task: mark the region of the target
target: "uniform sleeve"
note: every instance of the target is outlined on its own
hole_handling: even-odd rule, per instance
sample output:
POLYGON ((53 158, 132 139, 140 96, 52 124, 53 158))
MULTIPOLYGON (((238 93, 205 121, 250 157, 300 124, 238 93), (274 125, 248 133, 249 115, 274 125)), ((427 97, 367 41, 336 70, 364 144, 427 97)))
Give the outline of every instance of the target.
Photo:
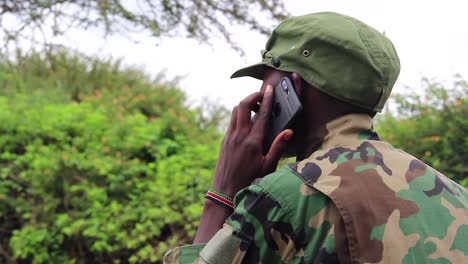
POLYGON ((196 263, 201 263, 203 262, 199 262, 199 255, 201 251, 205 246, 207 244, 193 244, 195 245, 182 246, 174 248, 168 251, 163 258, 163 263, 166 264, 175 264, 196 263))
POLYGON ((330 200, 322 194, 317 192, 310 195, 303 195, 300 191, 300 184, 291 186, 274 183, 272 184, 280 189, 265 188, 264 182, 259 185, 253 185, 239 193, 236 199, 236 209, 234 214, 227 219, 227 224, 234 229, 233 234, 242 239, 240 250, 243 259, 242 263, 310 263, 315 261, 329 263, 337 262, 335 250, 334 223, 338 214, 336 208, 330 200))
POLYGON ((212 263, 221 264, 240 263, 243 259, 244 253, 241 249, 241 247, 243 240, 237 236, 237 232, 228 224, 224 224, 222 229, 219 230, 207 244, 201 244, 178 247, 167 252, 163 259, 163 264, 197 264, 212 263))
POLYGON ((198 256, 194 250, 190 258, 186 258, 187 262, 183 262, 181 256, 188 256, 188 248, 183 247, 167 254, 164 263, 270 263, 309 263, 317 261, 327 263, 337 262, 335 250, 334 223, 338 214, 336 208, 327 197, 317 191, 307 189, 298 178, 286 172, 287 176, 280 171, 269 177, 264 178, 257 184, 252 185, 238 193, 235 198, 235 212, 227 219, 225 224, 206 245, 202 246, 198 256))
MULTIPOLYGON (((235 199, 236 208, 234 214, 227 219, 226 224, 231 229, 223 239, 238 241, 235 256, 233 263, 338 263, 336 251, 335 225, 341 221, 341 217, 334 203, 325 195, 312 187, 307 185, 286 167, 274 173, 263 178, 258 182, 239 192, 235 199)), ((203 251, 210 252, 212 257, 226 253, 219 249, 219 243, 213 243, 209 242, 203 251)))

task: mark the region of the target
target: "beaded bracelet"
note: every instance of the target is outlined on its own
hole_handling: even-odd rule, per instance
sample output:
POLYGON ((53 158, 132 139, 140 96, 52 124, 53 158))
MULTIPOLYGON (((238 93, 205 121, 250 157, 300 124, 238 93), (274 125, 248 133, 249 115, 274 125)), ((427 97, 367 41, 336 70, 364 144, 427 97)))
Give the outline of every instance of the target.
POLYGON ((234 206, 233 199, 226 195, 213 189, 214 188, 209 188, 209 189, 205 195, 205 198, 213 201, 232 210, 234 209, 234 206))

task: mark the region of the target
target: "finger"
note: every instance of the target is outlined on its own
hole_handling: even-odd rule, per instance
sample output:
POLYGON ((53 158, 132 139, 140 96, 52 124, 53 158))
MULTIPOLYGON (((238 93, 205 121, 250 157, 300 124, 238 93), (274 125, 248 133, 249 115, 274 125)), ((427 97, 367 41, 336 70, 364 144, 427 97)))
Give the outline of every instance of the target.
POLYGON ((231 117, 230 124, 226 132, 226 135, 230 134, 230 133, 236 129, 237 117, 237 106, 235 106, 232 111, 231 117))
POLYGON ((253 129, 252 127, 252 132, 254 136, 257 140, 263 140, 265 134, 265 130, 267 126, 270 116, 271 116, 273 96, 274 94, 273 88, 271 85, 267 85, 263 98, 259 112, 257 113, 257 117, 253 129))
POLYGON ((302 88, 303 83, 302 79, 298 73, 293 73, 291 76, 294 83, 294 87, 297 95, 300 97, 302 96, 302 92, 303 86, 302 88))
POLYGON ((266 155, 264 161, 264 171, 266 172, 270 172, 274 170, 278 163, 278 162, 291 139, 294 133, 291 129, 287 129, 287 130, 282 131, 275 139, 271 146, 270 150, 269 151, 266 155))
POLYGON ((250 95, 241 101, 237 108, 237 126, 238 128, 245 127, 249 127, 250 130, 251 120, 251 112, 253 108, 254 110, 255 105, 262 100, 263 95, 261 93, 257 92, 250 95))

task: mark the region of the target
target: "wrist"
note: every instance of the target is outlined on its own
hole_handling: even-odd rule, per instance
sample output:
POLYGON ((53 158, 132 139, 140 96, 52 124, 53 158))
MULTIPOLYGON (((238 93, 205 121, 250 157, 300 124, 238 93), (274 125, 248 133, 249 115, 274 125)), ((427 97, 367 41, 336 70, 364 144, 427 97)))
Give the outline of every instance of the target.
POLYGON ((227 196, 233 199, 236 194, 242 189, 245 187, 237 187, 233 185, 223 184, 221 184, 215 180, 212 185, 211 188, 212 188, 217 191, 222 193, 227 196))
POLYGON ((226 216, 226 217, 233 213, 233 210, 219 204, 211 200, 207 199, 205 199, 204 204, 204 212, 206 209, 206 212, 220 214, 225 214, 226 216))
POLYGON ((202 216, 200 220, 200 224, 193 244, 203 243, 207 243, 215 234, 219 229, 221 229, 227 218, 233 213, 232 209, 222 206, 210 200, 206 199, 204 202, 204 206, 202 216))

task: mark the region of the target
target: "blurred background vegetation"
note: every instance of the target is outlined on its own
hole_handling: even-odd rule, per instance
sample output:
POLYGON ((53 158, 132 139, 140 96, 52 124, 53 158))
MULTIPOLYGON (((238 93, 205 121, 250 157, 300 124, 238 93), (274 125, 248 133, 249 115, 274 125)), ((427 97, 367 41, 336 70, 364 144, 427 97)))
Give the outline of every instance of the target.
MULTIPOLYGON (((208 102, 200 106, 189 104, 187 96, 179 87, 177 80, 167 80, 163 74, 152 76, 137 68, 123 65, 122 60, 91 57, 68 49, 46 45, 38 51, 4 50, 0 58, 0 263, 159 263, 166 250, 177 245, 191 242, 197 227, 202 207, 204 193, 210 185, 228 112, 223 106, 208 102)), ((464 186, 468 186, 468 136, 468 83, 460 76, 455 76, 453 84, 443 84, 431 79, 423 79, 420 88, 424 93, 394 94, 385 113, 378 116, 375 126, 382 138, 431 165, 464 186)), ((10 7, 2 11, 17 14, 24 19, 25 27, 43 25, 41 21, 50 12, 60 15, 59 8, 63 1, 32 1, 0 1, 0 5, 10 7)), ((119 7, 119 1, 102 1, 105 5, 96 5, 97 17, 92 22, 112 30, 110 21, 124 19, 143 27, 147 26, 153 34, 164 34, 164 26, 157 32, 148 20, 119 7)), ((211 12, 227 12, 262 32, 263 26, 249 16, 242 15, 242 11, 249 7, 248 1, 239 6, 221 0, 219 6, 211 12)), ((273 17, 280 20, 281 6, 277 1, 257 1, 261 5, 267 5, 273 17)), ((204 39, 210 30, 200 24, 183 24, 181 30, 188 25, 185 34, 195 26, 207 31, 193 31, 191 37, 204 39)), ((11 42, 20 39, 23 31, 9 32, 11 42)), ((165 12, 177 15, 181 10, 168 8, 165 12)), ((217 29, 228 34, 222 26, 217 29)))
POLYGON ((435 80, 423 78, 421 84, 422 94, 414 93, 414 88, 406 86, 408 93, 393 94, 384 114, 378 116, 376 122, 376 129, 380 136, 391 143, 397 148, 401 149, 417 157, 467 188, 468 186, 468 83, 460 75, 455 75, 452 85, 445 85, 435 80))
POLYGON ((47 54, 31 52, 26 55, 18 51, 13 62, 0 62, 0 210, 0 263, 13 263, 20 261, 39 263, 137 263, 158 261, 165 251, 179 243, 190 242, 194 234, 202 207, 203 195, 210 183, 221 139, 218 127, 227 112, 221 107, 212 115, 207 116, 205 110, 187 105, 186 96, 177 86, 177 82, 165 81, 161 78, 151 78, 144 73, 135 69, 121 67, 118 60, 99 60, 60 50, 47 54))

